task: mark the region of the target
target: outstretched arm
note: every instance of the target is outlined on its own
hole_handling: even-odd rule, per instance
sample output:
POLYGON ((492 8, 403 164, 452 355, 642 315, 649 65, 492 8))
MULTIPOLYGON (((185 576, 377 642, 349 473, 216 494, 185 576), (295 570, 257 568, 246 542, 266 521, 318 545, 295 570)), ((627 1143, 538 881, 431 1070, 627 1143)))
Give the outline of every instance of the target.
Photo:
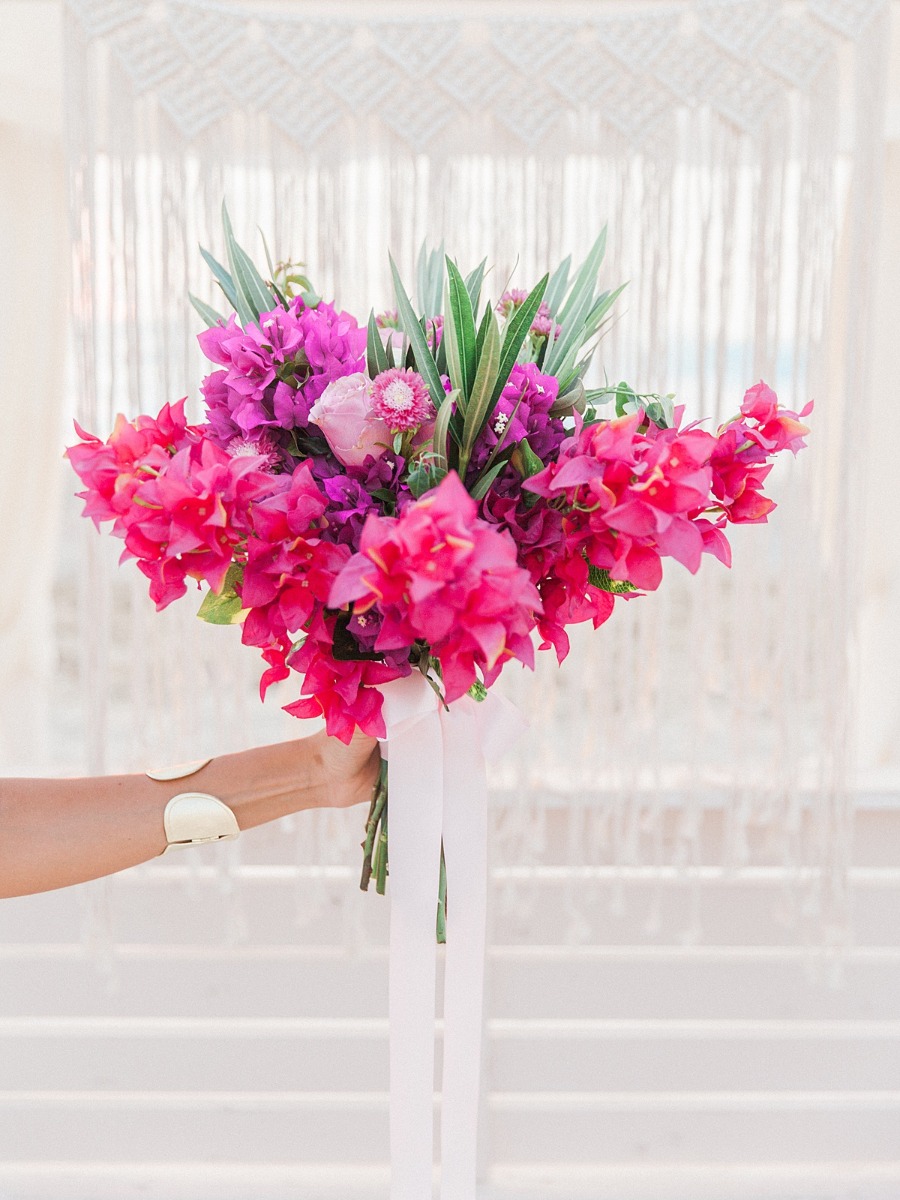
POLYGON ((370 800, 380 765, 376 741, 357 732, 349 748, 320 732, 307 738, 217 757, 188 779, 162 783, 141 774, 68 779, 0 779, 0 898, 24 895, 66 886, 119 871, 159 855, 166 846, 162 815, 169 798, 182 791, 202 791, 217 797, 232 809, 242 830, 301 810, 319 807, 343 807, 370 800))

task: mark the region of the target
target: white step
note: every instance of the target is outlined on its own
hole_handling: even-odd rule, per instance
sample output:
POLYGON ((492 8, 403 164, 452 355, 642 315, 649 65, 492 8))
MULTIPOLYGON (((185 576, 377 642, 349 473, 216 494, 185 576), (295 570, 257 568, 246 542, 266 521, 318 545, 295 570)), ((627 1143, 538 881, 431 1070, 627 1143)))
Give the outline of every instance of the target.
MULTIPOLYGON (((593 1164, 620 1162, 741 1162, 750 1149, 764 1145, 774 1162, 894 1162, 900 1141, 900 1092, 797 1092, 691 1092, 493 1093, 488 1106, 490 1148, 495 1162, 593 1164)), ((33 1092, 0 1092, 0 1160, 163 1162, 174 1160, 358 1164, 384 1161, 387 1150, 387 1097, 385 1093, 219 1092, 33 1092)))
MULTIPOLYGON (((491 1084, 499 1091, 544 1093, 603 1088, 615 1092, 677 1091, 890 1091, 900 1078, 900 1022, 529 1020, 493 1019, 487 1026, 491 1084)), ((194 1091, 355 1091, 386 1090, 388 1083, 388 1025, 385 1019, 9 1018, 0 1020, 0 1087, 5 1091, 194 1091)))
MULTIPOLYGON (((630 1163, 590 1168, 553 1164, 542 1167, 496 1167, 479 1187, 476 1200, 895 1200, 900 1193, 900 1161, 880 1163, 823 1164, 819 1162, 757 1166, 753 1164, 713 1165, 666 1163, 651 1165, 630 1163)), ((388 1200, 388 1170, 380 1163, 354 1167, 312 1167, 301 1165, 232 1163, 220 1166, 184 1162, 123 1164, 19 1162, 0 1165, 0 1195, 6 1200, 230 1200, 366 1200, 388 1200)))
MULTIPOLYGON (((565 868, 548 866, 533 870, 510 866, 494 872, 491 900, 492 938, 499 944, 549 944, 575 940, 602 945, 678 944, 688 938, 710 944, 755 945, 783 944, 805 945, 811 932, 796 912, 803 895, 791 887, 789 873, 762 867, 730 878, 714 867, 686 873, 633 869, 620 877, 609 868, 565 868)), ((186 944, 242 939, 256 945, 293 944, 387 943, 389 904, 385 898, 359 892, 357 866, 315 869, 273 863, 236 866, 232 873, 205 865, 190 867, 148 865, 120 875, 109 883, 109 908, 117 941, 186 944)), ((81 887, 0 902, 0 943, 81 941, 84 907, 92 892, 81 887)), ((854 892, 852 940, 857 944, 900 945, 900 871, 884 867, 859 870, 854 892)))
MULTIPOLYGON (((492 947, 489 960, 490 1011, 494 1017, 592 1019, 842 1019, 891 1020, 897 1016, 900 993, 900 961, 893 948, 859 953, 845 965, 841 986, 830 986, 827 973, 814 974, 804 955, 775 948, 732 954, 727 947, 680 948, 492 947)), ((381 951, 356 956, 326 948, 128 947, 117 952, 111 981, 85 953, 75 947, 42 947, 0 951, 0 1016, 192 1016, 200 1012, 208 1017, 375 1017, 387 1014, 387 955, 381 951)))

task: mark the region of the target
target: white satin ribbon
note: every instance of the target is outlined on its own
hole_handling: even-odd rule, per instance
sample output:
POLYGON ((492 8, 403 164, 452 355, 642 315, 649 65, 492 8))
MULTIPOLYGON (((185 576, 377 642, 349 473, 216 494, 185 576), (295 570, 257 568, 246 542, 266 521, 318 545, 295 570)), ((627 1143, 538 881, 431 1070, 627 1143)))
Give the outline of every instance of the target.
POLYGON ((446 711, 425 678, 416 673, 383 686, 389 772, 389 849, 391 912, 389 1000, 390 1006, 390 1073, 391 1200, 430 1200, 432 1193, 436 954, 435 934, 441 845, 443 841, 448 887, 447 938, 444 991, 443 1090, 441 1115, 442 1169, 441 1200, 475 1200, 487 899, 487 786, 485 760, 521 730, 521 717, 512 705, 491 693, 482 703, 463 697, 446 711))

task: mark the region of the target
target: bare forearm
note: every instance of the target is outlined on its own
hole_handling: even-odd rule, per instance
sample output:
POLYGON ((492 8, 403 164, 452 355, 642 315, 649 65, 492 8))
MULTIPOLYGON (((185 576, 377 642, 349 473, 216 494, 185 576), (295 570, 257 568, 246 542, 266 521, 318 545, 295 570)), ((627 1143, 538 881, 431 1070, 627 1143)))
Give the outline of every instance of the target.
POLYGON ((344 805, 365 800, 377 769, 377 753, 370 742, 351 751, 318 734, 309 738, 218 757, 188 779, 162 783, 137 774, 91 778, 0 780, 0 898, 58 888, 115 872, 158 856, 165 847, 163 812, 170 797, 185 790, 209 792, 231 807, 242 830, 294 812, 314 807, 344 805))

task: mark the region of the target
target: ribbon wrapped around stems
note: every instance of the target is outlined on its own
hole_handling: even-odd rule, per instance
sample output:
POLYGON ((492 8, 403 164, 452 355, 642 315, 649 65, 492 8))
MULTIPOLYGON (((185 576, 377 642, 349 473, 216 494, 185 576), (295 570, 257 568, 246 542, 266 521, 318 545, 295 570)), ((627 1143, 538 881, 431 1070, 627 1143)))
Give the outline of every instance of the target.
POLYGON ((446 709, 427 680, 418 672, 383 686, 389 783, 391 920, 389 969, 391 1200, 429 1200, 432 1194, 436 955, 435 924, 442 843, 447 876, 448 904, 444 994, 443 1082, 441 1113, 442 1178, 440 1200, 475 1200, 487 902, 487 761, 521 732, 524 723, 513 705, 492 693, 479 703, 465 696, 446 709))

